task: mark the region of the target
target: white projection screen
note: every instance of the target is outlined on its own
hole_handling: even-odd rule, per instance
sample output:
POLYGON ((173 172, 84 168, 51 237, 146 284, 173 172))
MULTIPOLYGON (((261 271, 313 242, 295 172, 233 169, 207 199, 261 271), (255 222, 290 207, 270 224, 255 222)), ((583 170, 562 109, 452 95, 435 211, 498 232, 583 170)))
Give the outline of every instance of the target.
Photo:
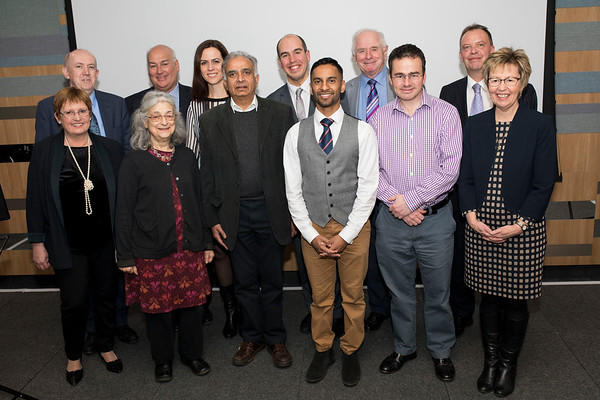
POLYGON ((304 38, 311 53, 312 62, 324 57, 334 57, 343 67, 346 81, 359 73, 351 58, 351 38, 356 30, 370 28, 384 32, 390 50, 405 43, 413 43, 422 49, 426 57, 427 91, 437 97, 442 86, 464 76, 465 72, 458 55, 460 33, 464 27, 475 22, 487 26, 491 31, 496 48, 507 46, 524 49, 531 59, 533 71, 530 81, 538 92, 538 107, 541 111, 544 65, 546 0, 509 0, 501 1, 469 0, 447 1, 440 0, 420 1, 380 0, 376 1, 338 0, 308 0, 292 2, 270 0, 211 2, 204 0, 174 0, 169 2, 153 0, 110 0, 98 1, 72 0, 77 47, 90 50, 97 58, 100 73, 98 89, 125 97, 150 86, 146 71, 145 53, 155 44, 165 44, 175 49, 180 65, 180 82, 191 86, 194 54, 197 44, 207 39, 219 39, 230 51, 243 50, 257 57, 260 77, 258 95, 265 97, 284 83, 284 76, 278 68, 275 45, 279 38, 288 33, 298 34, 304 38))

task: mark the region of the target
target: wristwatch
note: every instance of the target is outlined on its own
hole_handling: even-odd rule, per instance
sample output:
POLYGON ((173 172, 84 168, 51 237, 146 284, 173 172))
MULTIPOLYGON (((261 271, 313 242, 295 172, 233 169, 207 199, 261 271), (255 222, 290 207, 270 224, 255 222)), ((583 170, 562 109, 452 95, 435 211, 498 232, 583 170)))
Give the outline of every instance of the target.
POLYGON ((528 225, 520 220, 517 220, 516 223, 522 230, 522 231, 526 231, 528 229, 528 225))

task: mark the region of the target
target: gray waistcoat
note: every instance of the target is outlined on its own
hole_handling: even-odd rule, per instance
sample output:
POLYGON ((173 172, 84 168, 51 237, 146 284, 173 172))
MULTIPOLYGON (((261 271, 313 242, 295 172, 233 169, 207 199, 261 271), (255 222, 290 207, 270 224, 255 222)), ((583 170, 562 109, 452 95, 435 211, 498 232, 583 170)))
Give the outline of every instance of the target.
POLYGON ((333 218, 342 225, 346 225, 355 200, 358 184, 357 169, 359 156, 358 133, 358 120, 347 115, 344 115, 340 133, 333 149, 327 156, 321 148, 315 138, 313 116, 300 121, 297 147, 300 160, 302 175, 302 191, 310 218, 313 222, 323 227, 333 218))

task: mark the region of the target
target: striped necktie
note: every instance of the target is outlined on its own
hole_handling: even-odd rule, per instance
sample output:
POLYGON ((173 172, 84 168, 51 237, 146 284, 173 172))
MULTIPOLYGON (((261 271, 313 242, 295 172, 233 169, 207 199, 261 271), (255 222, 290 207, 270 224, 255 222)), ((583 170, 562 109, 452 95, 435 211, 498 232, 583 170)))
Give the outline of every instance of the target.
POLYGON ((474 94, 474 98, 471 107, 470 112, 470 116, 473 116, 478 114, 479 113, 483 112, 483 101, 481 91, 481 86, 478 82, 473 85, 474 94))
POLYGON ((371 79, 367 82, 370 86, 370 90, 367 98, 366 119, 367 123, 371 117, 378 108, 379 106, 379 99, 377 90, 375 85, 376 83, 375 79, 371 79))
POLYGON ((323 132, 319 140, 319 145, 324 152, 329 155, 333 148, 333 141, 331 132, 330 127, 334 121, 328 118, 323 118, 320 122, 323 127, 323 132))

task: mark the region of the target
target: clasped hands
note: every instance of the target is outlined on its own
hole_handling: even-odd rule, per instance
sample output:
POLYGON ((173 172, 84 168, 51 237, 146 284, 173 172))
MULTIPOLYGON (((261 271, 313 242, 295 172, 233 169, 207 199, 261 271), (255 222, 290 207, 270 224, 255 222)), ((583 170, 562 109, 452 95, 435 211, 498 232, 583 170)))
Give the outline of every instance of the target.
POLYGON ((388 198, 388 201, 393 203, 389 206, 389 210, 395 218, 403 220, 407 225, 412 227, 421 224, 425 217, 426 210, 420 209, 416 209, 415 211, 411 211, 406 202, 402 194, 398 194, 388 198))
POLYGON ((329 239, 321 235, 319 235, 312 240, 311 245, 319 255, 320 257, 324 258, 328 257, 335 258, 339 258, 347 245, 346 241, 338 235, 334 236, 333 238, 329 239))
POLYGON ((504 243, 508 239, 512 237, 517 236, 523 233, 523 229, 516 224, 505 225, 499 228, 492 230, 488 225, 477 219, 475 212, 470 212, 466 214, 466 221, 473 230, 481 235, 483 239, 489 242, 497 244, 504 243))

